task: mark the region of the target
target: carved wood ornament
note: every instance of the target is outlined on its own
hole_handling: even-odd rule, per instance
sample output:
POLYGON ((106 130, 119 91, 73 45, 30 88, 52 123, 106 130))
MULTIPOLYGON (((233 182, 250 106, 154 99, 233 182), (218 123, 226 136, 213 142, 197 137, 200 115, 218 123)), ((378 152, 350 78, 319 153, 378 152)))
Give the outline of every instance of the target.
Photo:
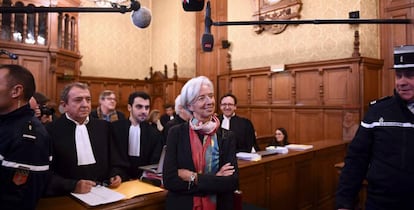
MULTIPOLYGON (((298 19, 300 16, 299 12, 300 12, 302 4, 300 0, 253 0, 256 6, 257 4, 256 10, 252 16, 257 20, 262 21, 283 20, 298 19)), ((264 30, 274 34, 278 34, 283 32, 286 28, 288 24, 274 24, 272 25, 260 25, 254 26, 254 30, 257 34, 261 34, 264 30)))

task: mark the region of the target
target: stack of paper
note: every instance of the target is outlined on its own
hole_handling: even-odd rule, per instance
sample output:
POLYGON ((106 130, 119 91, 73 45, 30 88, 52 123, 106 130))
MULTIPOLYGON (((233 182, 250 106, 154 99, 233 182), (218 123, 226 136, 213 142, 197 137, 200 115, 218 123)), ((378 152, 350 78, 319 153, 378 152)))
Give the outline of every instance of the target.
POLYGON ((291 144, 284 146, 288 148, 288 149, 300 151, 310 149, 314 148, 313 147, 313 145, 296 144, 295 144, 291 144))
POLYGON ((73 196, 79 199, 84 202, 90 206, 94 206, 98 205, 103 204, 114 202, 121 200, 125 198, 125 195, 122 194, 114 191, 106 187, 102 186, 94 186, 96 187, 92 187, 91 191, 89 193, 81 194, 75 193, 71 193, 73 196))
POLYGON ((286 147, 276 146, 278 147, 272 146, 268 146, 267 148, 266 146, 266 151, 274 151, 276 153, 282 154, 286 154, 288 153, 288 149, 286 147))
POLYGON ((261 159, 261 155, 260 155, 256 153, 239 152, 236 155, 237 158, 242 160, 257 161, 261 159))

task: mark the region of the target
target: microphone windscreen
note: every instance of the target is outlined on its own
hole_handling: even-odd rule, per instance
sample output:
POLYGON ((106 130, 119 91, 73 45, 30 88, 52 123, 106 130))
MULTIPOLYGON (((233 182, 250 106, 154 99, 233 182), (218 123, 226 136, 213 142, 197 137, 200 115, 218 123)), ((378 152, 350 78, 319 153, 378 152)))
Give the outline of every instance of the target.
POLYGON ((187 11, 192 11, 190 12, 198 11, 202 11, 204 7, 204 0, 182 0, 182 5, 184 10, 187 11))
POLYGON ((18 56, 15 54, 10 53, 9 56, 9 58, 14 60, 18 59, 18 56))
POLYGON ((202 40, 202 48, 204 52, 211 52, 213 50, 214 42, 214 38, 212 34, 209 34, 205 33, 204 35, 203 33, 202 40))
POLYGON ((149 26, 151 22, 151 14, 150 10, 145 7, 140 7, 140 9, 131 13, 131 19, 134 25, 140 28, 145 28, 149 26))

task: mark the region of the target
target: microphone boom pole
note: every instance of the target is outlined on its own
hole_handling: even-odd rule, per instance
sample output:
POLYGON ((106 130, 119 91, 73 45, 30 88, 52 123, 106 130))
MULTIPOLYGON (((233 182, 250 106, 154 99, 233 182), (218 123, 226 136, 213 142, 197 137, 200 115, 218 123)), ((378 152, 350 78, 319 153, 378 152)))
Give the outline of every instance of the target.
POLYGON ((61 13, 66 12, 89 13, 116 13, 118 12, 123 14, 123 13, 135 11, 139 10, 141 6, 139 2, 135 0, 131 0, 131 4, 129 8, 127 6, 114 4, 112 8, 108 8, 86 7, 36 7, 32 5, 30 5, 23 7, 14 7, 8 6, 4 7, 0 7, 0 13, 61 13))
POLYGON ((412 20, 408 19, 316 19, 314 20, 283 20, 261 21, 241 21, 219 22, 212 22, 212 25, 217 26, 223 26, 258 25, 262 25, 285 24, 410 24, 412 20))
POLYGON ((117 12, 122 13, 133 11, 130 9, 125 7, 113 8, 106 8, 84 7, 33 7, 27 6, 25 7, 0 7, 0 13, 55 13, 72 12, 76 12, 81 13, 85 12, 92 13, 113 13, 117 12))

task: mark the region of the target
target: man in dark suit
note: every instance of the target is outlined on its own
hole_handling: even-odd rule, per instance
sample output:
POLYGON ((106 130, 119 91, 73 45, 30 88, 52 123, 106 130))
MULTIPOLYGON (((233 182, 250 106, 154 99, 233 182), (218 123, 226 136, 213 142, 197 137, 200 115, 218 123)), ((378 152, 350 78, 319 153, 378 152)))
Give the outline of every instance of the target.
POLYGON ((113 123, 115 137, 118 144, 122 158, 128 160, 130 166, 125 177, 129 179, 135 179, 140 177, 143 171, 138 169, 139 166, 148 165, 158 163, 161 154, 163 138, 162 134, 158 131, 146 121, 149 113, 150 105, 150 96, 144 92, 134 92, 130 94, 128 101, 128 110, 130 113, 130 118, 125 120, 119 120, 113 123))
POLYGON ((237 141, 236 150, 238 152, 250 152, 259 150, 256 140, 255 130, 253 125, 249 119, 241 117, 236 115, 235 111, 237 108, 237 99, 234 95, 229 93, 221 97, 220 102, 220 108, 222 113, 219 117, 222 128, 233 131, 236 137, 236 143, 237 141))
POLYGON ((164 126, 169 122, 169 121, 174 119, 176 116, 174 108, 172 104, 165 104, 164 107, 165 113, 161 116, 160 121, 163 127, 164 126))
POLYGON ((120 175, 123 169, 127 167, 121 159, 118 153, 118 149, 114 147, 110 123, 102 120, 91 118, 89 116, 91 109, 91 95, 87 85, 82 83, 71 83, 64 88, 61 97, 61 104, 65 110, 65 114, 55 121, 47 125, 47 129, 52 138, 53 152, 53 158, 51 168, 53 173, 47 191, 47 195, 63 195, 71 192, 78 193, 88 193, 95 186, 99 183, 105 182, 111 187, 119 186, 122 180, 120 175))
POLYGON ((163 131, 164 139, 164 144, 165 146, 168 135, 169 129, 174 126, 179 124, 187 122, 191 119, 192 115, 188 111, 184 109, 180 101, 180 95, 178 95, 175 100, 175 109, 177 116, 172 120, 168 121, 164 127, 163 131))

